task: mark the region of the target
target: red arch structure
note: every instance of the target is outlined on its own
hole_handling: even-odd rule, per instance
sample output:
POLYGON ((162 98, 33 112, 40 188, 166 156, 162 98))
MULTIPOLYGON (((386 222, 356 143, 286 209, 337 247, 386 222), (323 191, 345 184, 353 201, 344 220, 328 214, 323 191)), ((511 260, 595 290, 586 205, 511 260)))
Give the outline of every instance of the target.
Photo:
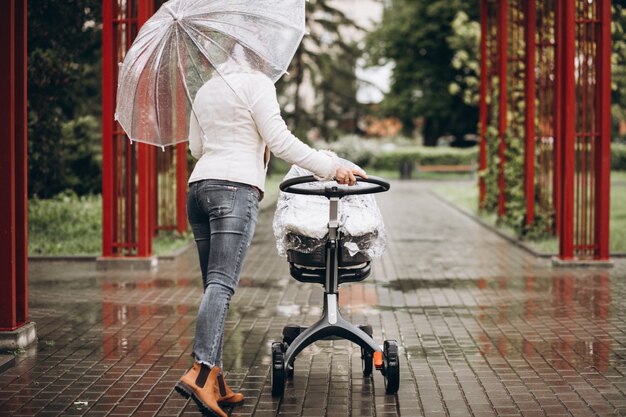
MULTIPOLYGON (((559 258, 564 261, 581 260, 605 261, 609 259, 610 131, 610 104, 611 0, 481 0, 481 35, 480 166, 482 171, 492 169, 497 172, 498 216, 505 216, 507 208, 504 173, 507 163, 507 147, 514 141, 524 141, 524 187, 526 203, 525 224, 532 225, 537 215, 555 218, 554 231, 559 239, 559 258), (487 155, 490 137, 488 129, 497 130, 498 166, 490 167, 487 155)), ((487 192, 485 178, 480 177, 480 204, 484 207, 487 192)))
POLYGON ((152 254, 152 239, 161 230, 177 230, 180 234, 188 230, 185 212, 185 199, 187 175, 187 152, 185 143, 163 150, 141 143, 131 143, 118 123, 114 121, 115 101, 117 90, 118 65, 123 59, 140 28, 163 2, 162 0, 139 0, 132 2, 124 0, 103 0, 103 77, 102 81, 103 95, 103 125, 102 132, 103 156, 103 258, 150 258, 152 254))
MULTIPOLYGON (((526 225, 532 225, 537 215, 554 218, 554 231, 559 237, 559 257, 563 260, 605 260, 609 259, 610 90, 610 0, 480 0, 482 37, 481 46, 481 170, 492 169, 497 170, 498 216, 504 216, 507 210, 505 174, 508 148, 513 140, 524 142, 524 188, 526 199, 526 225), (497 133, 498 166, 489 167, 487 130, 491 126, 497 133)), ((143 144, 130 145, 122 130, 113 120, 117 67, 141 25, 161 4, 162 0, 139 0, 135 3, 121 0, 103 0, 103 213, 103 257, 148 257, 152 254, 151 241, 156 231, 166 228, 185 229, 184 195, 186 171, 185 146, 181 145, 165 154, 143 144), (175 172, 176 181, 168 181, 168 173, 175 172)), ((479 185, 482 205, 487 192, 482 176, 479 185)))

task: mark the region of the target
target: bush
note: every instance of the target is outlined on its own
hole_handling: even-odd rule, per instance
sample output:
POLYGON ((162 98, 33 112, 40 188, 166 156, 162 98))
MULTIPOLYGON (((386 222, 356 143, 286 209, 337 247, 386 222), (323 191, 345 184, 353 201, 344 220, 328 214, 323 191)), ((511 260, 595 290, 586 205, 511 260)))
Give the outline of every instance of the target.
POLYGON ((626 171, 626 144, 616 143, 611 143, 611 170, 626 171))
POLYGON ((97 255, 101 252, 102 230, 101 226, 102 212, 102 204, 100 195, 88 195, 79 197, 74 193, 70 191, 58 195, 50 199, 31 198, 28 203, 28 212, 29 254, 34 255, 97 255))
POLYGON ((478 158, 478 147, 462 149, 443 147, 434 148, 428 147, 408 147, 387 151, 383 151, 373 156, 371 166, 376 169, 387 170, 397 170, 402 161, 418 162, 423 165, 471 165, 476 163, 478 158))
POLYGON ((370 166, 374 156, 379 150, 380 145, 376 141, 365 139, 355 135, 342 136, 338 141, 330 142, 319 141, 313 145, 318 149, 324 149, 333 151, 340 157, 348 160, 364 168, 370 166))
POLYGON ((270 160, 267 172, 267 176, 275 175, 284 176, 289 170, 292 165, 279 158, 272 156, 270 160))

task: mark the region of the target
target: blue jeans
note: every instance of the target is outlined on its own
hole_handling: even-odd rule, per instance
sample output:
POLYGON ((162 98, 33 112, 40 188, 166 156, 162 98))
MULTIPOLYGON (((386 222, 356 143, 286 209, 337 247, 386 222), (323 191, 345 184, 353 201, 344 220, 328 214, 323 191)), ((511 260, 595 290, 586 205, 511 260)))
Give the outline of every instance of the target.
POLYGON ((230 300, 239 281, 242 264, 256 227, 259 203, 259 192, 253 186, 221 180, 202 180, 190 184, 187 199, 187 213, 197 246, 202 276, 204 291, 197 318, 193 354, 197 361, 208 365, 222 367, 221 358, 225 320, 230 300))

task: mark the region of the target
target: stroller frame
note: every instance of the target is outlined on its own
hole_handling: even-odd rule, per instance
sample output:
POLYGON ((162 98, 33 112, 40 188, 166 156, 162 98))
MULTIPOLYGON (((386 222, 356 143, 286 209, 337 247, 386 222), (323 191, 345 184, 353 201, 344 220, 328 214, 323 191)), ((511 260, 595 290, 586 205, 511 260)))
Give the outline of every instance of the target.
POLYGON ((397 344, 395 340, 385 341, 383 349, 372 339, 372 327, 368 325, 357 326, 344 319, 341 314, 338 303, 339 285, 344 282, 354 282, 364 280, 370 273, 370 261, 366 262, 362 267, 340 268, 339 253, 341 249, 341 235, 339 230, 338 213, 339 200, 346 195, 375 193, 387 191, 390 186, 384 180, 374 177, 364 179, 359 177, 360 181, 375 184, 376 186, 352 190, 335 186, 324 189, 309 189, 293 187, 296 185, 317 180, 311 176, 290 179, 280 185, 281 191, 299 194, 316 195, 323 195, 330 200, 328 235, 325 247, 325 267, 314 270, 299 267, 290 260, 292 276, 302 282, 324 282, 324 300, 322 317, 308 328, 295 325, 288 325, 283 330, 283 342, 272 343, 272 395, 281 397, 284 391, 285 378, 293 377, 294 362, 297 355, 304 349, 318 340, 327 340, 346 339, 360 346, 364 376, 371 376, 373 363, 385 378, 385 386, 387 394, 395 394, 399 386, 399 362, 397 344))

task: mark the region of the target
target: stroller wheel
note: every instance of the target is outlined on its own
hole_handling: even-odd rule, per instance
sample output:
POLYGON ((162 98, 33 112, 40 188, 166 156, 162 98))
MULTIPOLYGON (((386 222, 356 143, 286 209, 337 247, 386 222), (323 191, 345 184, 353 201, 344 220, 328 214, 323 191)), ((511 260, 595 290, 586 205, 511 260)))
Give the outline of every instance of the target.
POLYGON ((302 330, 301 326, 297 325, 293 325, 292 324, 285 326, 283 329, 283 342, 289 345, 295 340, 302 331, 302 330))
POLYGON ((371 325, 367 324, 362 324, 364 325, 359 325, 358 327, 369 336, 372 337, 373 333, 373 329, 371 325))
POLYGON ((384 343, 383 352, 384 356, 383 365, 383 371, 385 387, 386 394, 393 394, 397 393, 399 386, 400 373, 398 347, 396 340, 386 340, 384 343))
POLYGON ((294 372, 294 367, 295 363, 291 365, 286 364, 285 367, 285 371, 286 378, 291 379, 293 378, 294 372))
MULTIPOLYGON (((367 350, 361 347, 361 352, 362 366, 363 376, 368 377, 372 374, 373 368, 373 354, 367 350)), ((373 334, 373 329, 371 325, 367 324, 357 326, 371 338, 373 334)))
POLYGON ((285 368, 284 359, 283 344, 279 342, 273 342, 272 345, 272 366, 271 370, 272 384, 272 396, 278 397, 282 396, 284 392, 285 380, 285 368))
POLYGON ((373 357, 372 353, 361 347, 361 353, 362 365, 363 377, 367 377, 371 376, 373 368, 373 357))

